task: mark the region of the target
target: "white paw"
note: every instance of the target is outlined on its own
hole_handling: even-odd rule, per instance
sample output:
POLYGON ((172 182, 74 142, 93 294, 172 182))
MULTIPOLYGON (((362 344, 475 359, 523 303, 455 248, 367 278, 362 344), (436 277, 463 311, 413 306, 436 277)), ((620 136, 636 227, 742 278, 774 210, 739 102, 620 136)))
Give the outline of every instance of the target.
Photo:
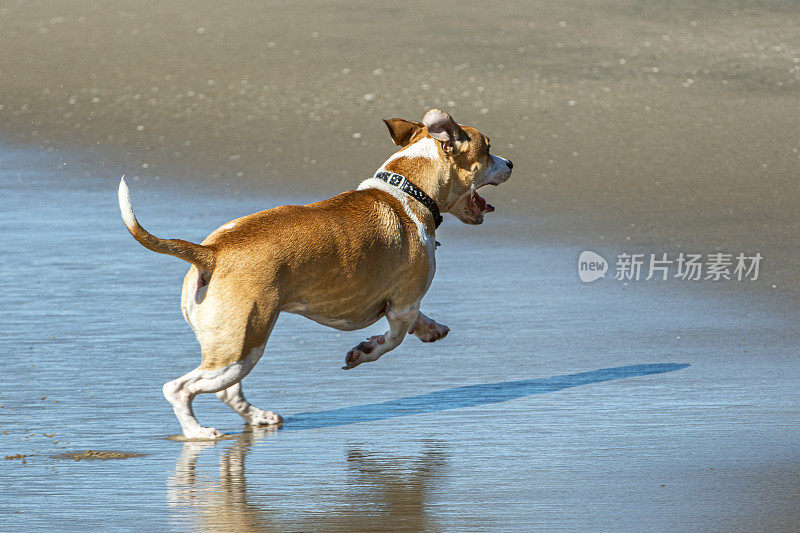
POLYGON ((431 320, 430 322, 413 326, 409 331, 424 342, 434 342, 443 338, 448 334, 450 330, 448 326, 436 322, 431 320))
POLYGON ((198 426, 196 429, 184 431, 184 435, 187 439, 210 440, 216 439, 225 435, 223 433, 214 428, 198 426))
POLYGON ((271 411, 266 411, 259 409, 253 409, 246 422, 250 425, 262 426, 282 424, 283 420, 282 417, 278 414, 271 411))
POLYGON ((364 362, 375 361, 381 354, 380 348, 386 343, 385 335, 377 335, 369 338, 362 342, 347 353, 345 360, 345 365, 343 369, 348 370, 354 368, 364 362))

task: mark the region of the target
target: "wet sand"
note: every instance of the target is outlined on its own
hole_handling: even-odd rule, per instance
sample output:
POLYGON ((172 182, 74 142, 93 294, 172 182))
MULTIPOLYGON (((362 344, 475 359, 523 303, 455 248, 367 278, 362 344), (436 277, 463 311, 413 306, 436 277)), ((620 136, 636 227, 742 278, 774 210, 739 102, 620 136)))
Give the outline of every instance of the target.
POLYGON ((0 382, 14 384, 0 388, 0 455, 27 457, 0 463, 0 530, 63 527, 179 529, 271 529, 548 530, 795 531, 800 523, 797 432, 800 158, 796 119, 800 73, 800 19, 797 2, 508 2, 501 5, 312 3, 69 2, 59 0, 0 4, 0 247, 8 260, 0 261, 0 382), (512 181, 485 194, 498 209, 482 227, 465 227, 449 217, 437 235, 439 269, 424 308, 453 329, 445 342, 426 346, 412 340, 379 361, 348 374, 339 370, 345 351, 375 329, 343 334, 290 315, 281 318, 261 363, 244 383, 253 402, 288 417, 283 431, 250 431, 213 397, 196 400, 197 416, 234 436, 216 445, 167 441, 178 427, 159 387, 197 364, 196 344, 177 307, 183 263, 145 251, 125 233, 114 202, 119 174, 128 174, 137 215, 154 233, 197 240, 233 217, 283 203, 317 200, 351 188, 374 171, 393 149, 380 118, 417 118, 434 105, 490 135, 494 151, 515 161, 512 181), (575 260, 587 248, 611 257, 621 252, 761 252, 765 262, 758 282, 579 282, 575 260), (50 456, 89 448, 147 454, 122 461, 63 461, 50 456))
POLYGON ((715 3, 635 1, 504 2, 501 6, 450 4, 338 3, 240 3, 224 6, 211 2, 71 2, 9 1, 0 10, 1 58, 0 139, 48 151, 77 150, 86 161, 81 169, 68 160, 65 177, 106 167, 110 181, 122 173, 153 178, 284 195, 307 191, 325 197, 353 187, 377 168, 393 148, 380 119, 397 116, 419 120, 428 107, 438 106, 491 135, 495 151, 516 161, 515 178, 488 198, 504 212, 532 220, 520 232, 539 242, 567 242, 583 246, 644 247, 653 252, 701 251, 762 252, 780 293, 798 305, 800 137, 796 126, 800 72, 800 15, 795 1, 715 3))

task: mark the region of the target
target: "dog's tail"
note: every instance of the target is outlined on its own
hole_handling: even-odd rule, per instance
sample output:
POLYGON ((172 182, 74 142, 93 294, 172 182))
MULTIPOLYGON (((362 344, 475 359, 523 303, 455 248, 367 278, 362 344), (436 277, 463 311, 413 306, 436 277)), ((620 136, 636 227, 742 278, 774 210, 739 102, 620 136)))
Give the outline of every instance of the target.
POLYGON ((215 255, 213 249, 207 246, 201 245, 178 239, 164 239, 156 237, 145 230, 138 222, 133 211, 130 199, 129 191, 123 176, 121 179, 118 191, 119 204, 123 221, 131 234, 143 246, 152 251, 177 257, 193 264, 206 273, 211 273, 215 266, 215 255))

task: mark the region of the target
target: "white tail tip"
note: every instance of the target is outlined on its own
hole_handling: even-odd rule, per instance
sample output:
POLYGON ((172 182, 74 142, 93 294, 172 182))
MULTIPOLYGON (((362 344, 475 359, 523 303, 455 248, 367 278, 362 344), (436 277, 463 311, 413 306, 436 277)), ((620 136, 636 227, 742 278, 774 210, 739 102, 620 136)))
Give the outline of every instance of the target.
POLYGON ((127 227, 132 229, 136 224, 136 219, 131 204, 129 190, 126 184, 123 175, 120 181, 118 192, 119 205, 122 218, 127 227))

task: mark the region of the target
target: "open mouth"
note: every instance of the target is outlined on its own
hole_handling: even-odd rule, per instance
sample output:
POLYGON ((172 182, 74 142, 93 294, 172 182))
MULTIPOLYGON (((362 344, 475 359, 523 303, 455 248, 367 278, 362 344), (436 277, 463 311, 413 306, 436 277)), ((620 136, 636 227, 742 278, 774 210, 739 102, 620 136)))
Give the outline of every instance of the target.
POLYGON ((484 213, 488 212, 492 212, 496 209, 490 204, 481 196, 478 193, 475 189, 471 189, 470 195, 468 204, 471 211, 476 217, 484 213))

